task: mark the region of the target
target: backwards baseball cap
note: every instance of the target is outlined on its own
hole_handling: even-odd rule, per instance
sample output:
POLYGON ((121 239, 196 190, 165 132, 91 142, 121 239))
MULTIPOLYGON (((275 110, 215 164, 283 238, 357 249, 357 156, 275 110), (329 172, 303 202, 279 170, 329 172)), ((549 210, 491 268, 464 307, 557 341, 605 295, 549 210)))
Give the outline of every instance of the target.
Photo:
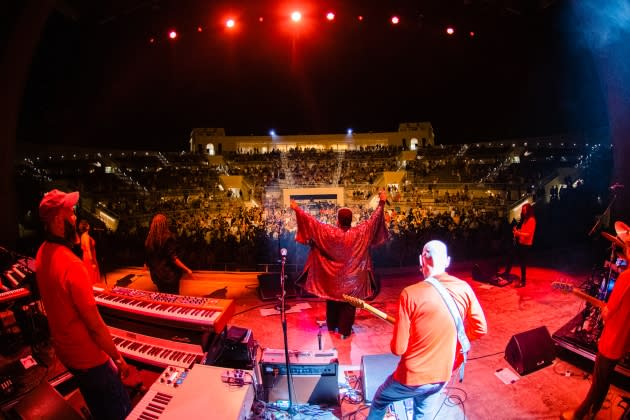
POLYGON ((628 225, 621 221, 616 221, 614 226, 618 238, 622 240, 626 245, 630 245, 630 228, 628 225))
POLYGON ((352 216, 353 218, 352 212, 349 208, 345 207, 339 209, 337 215, 338 221, 340 226, 345 227, 350 227, 352 223, 352 216))
POLYGON ((79 198, 79 191, 65 193, 57 189, 54 189, 45 194, 39 205, 39 215, 41 220, 46 223, 53 219, 61 209, 74 207, 77 203, 79 198))

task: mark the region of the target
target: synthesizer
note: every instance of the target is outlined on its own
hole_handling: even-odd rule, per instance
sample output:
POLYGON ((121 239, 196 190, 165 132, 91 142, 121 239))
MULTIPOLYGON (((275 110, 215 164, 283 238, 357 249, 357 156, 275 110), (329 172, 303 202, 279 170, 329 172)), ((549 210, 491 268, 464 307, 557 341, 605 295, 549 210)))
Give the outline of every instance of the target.
POLYGON ((150 323, 165 323, 186 328, 212 329, 216 332, 221 332, 233 314, 235 306, 233 300, 178 295, 127 288, 117 286, 111 289, 106 289, 99 286, 93 286, 94 297, 100 310, 115 316, 130 317, 143 320, 150 323))
POLYGON ((18 288, 16 289, 8 290, 0 292, 0 303, 11 302, 21 298, 30 296, 31 294, 29 290, 25 288, 18 288))
POLYGON ((209 418, 227 420, 238 420, 250 418, 250 413, 254 398, 254 379, 252 370, 233 370, 211 366, 196 364, 190 369, 173 366, 167 367, 129 414, 127 419, 178 420, 182 419, 209 418))
POLYGON ((125 358, 129 358, 140 362, 154 366, 161 367, 173 366, 181 368, 188 368, 202 360, 204 355, 201 345, 174 341, 142 334, 108 326, 111 335, 114 343, 119 351, 125 358))

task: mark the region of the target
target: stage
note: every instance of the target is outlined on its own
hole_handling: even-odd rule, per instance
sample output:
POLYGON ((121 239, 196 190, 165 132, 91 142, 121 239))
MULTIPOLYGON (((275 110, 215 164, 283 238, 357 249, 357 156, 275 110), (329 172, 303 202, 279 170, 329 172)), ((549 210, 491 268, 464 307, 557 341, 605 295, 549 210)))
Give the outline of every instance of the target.
MULTIPOLYGON (((584 309, 586 303, 574 296, 552 289, 551 284, 559 280, 577 285, 587 280, 589 273, 574 273, 538 266, 529 267, 527 286, 519 289, 511 285, 500 287, 471 279, 472 262, 451 266, 450 273, 470 282, 483 307, 489 324, 489 335, 473 343, 464 383, 452 382, 448 385, 449 402, 440 413, 440 418, 499 419, 557 419, 562 412, 577 407, 589 388, 592 362, 578 352, 567 350, 566 346, 557 346, 558 355, 550 365, 523 376, 518 375, 504 357, 505 348, 514 335, 526 336, 529 331, 545 326, 551 335, 562 329, 584 309)), ((222 273, 201 271, 194 273, 194 279, 183 279, 180 292, 187 295, 234 299, 236 304, 235 314, 227 324, 250 329, 261 348, 283 349, 282 328, 274 300, 262 300, 258 290, 259 284, 258 273, 222 273)), ((362 356, 387 354, 393 326, 363 310, 358 310, 352 337, 344 340, 322 328, 322 349, 337 349, 341 383, 346 376, 360 373, 362 356)), ((318 320, 325 320, 325 304, 321 299, 298 297, 286 300, 291 307, 287 315, 289 350, 312 352, 318 349, 318 320)), ((402 288, 419 280, 419 273, 414 269, 381 271, 382 291, 371 305, 395 317, 397 310, 397 298, 402 288)), ((619 374, 597 419, 618 419, 623 413, 622 397, 630 396, 627 378, 619 374)), ((106 280, 110 287, 123 278, 130 282, 125 287, 149 290, 156 290, 147 273, 138 267, 128 267, 107 273, 106 280)), ((356 415, 360 420, 369 410, 362 405, 345 402, 337 414, 341 416, 356 415)), ((525 346, 524 353, 531 351, 525 346)))

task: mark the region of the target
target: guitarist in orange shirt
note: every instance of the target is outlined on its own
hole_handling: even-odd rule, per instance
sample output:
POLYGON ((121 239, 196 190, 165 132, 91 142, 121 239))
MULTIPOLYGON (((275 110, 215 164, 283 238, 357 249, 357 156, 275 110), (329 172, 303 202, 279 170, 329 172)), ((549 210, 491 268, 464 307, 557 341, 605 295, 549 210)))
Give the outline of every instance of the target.
MULTIPOLYGON (((630 270, 626 270, 619 275, 606 305, 602 310, 602 314, 604 321, 604 327, 598 342, 598 350, 592 375, 592 383, 585 399, 575 411, 568 411, 562 414, 563 419, 574 419, 578 420, 594 418, 604 402, 609 389, 612 375, 618 362, 630 349, 630 297, 630 270)), ((624 223, 619 221, 614 224, 617 236, 624 244, 623 248, 626 258, 630 258, 630 228, 624 223)))
MULTIPOLYGON (((400 294, 398 316, 395 322, 393 335, 390 345, 392 353, 402 356, 396 369, 377 390, 373 399, 368 420, 382 419, 389 404, 409 398, 414 398, 414 419, 423 418, 433 418, 440 405, 441 400, 440 395, 453 370, 457 367, 456 358, 460 354, 456 324, 454 318, 437 287, 427 281, 420 281, 404 289, 400 294)), ((431 278, 437 281, 446 291, 463 322, 464 330, 469 341, 476 339, 487 333, 487 324, 481 305, 469 284, 445 272, 450 262, 445 244, 435 240, 426 243, 420 256, 420 263, 423 276, 427 280, 431 278)))

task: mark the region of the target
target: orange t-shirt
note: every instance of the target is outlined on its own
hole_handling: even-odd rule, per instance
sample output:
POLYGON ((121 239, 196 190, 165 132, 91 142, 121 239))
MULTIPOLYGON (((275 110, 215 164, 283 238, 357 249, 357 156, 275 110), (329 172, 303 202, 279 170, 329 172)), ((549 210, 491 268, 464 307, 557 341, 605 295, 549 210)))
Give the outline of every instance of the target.
MULTIPOLYGON (((393 375, 395 380, 406 385, 415 386, 448 381, 455 366, 456 352, 459 352, 455 323, 442 297, 431 284, 421 281, 404 289, 400 295, 398 317, 394 327, 394 332, 391 344, 391 352, 402 357, 393 375)), ((435 277, 448 291, 453 298, 464 322, 467 335, 471 341, 487 333, 487 323, 481 306, 469 284, 444 272, 435 277)))
POLYGON ((97 344, 91 336, 81 314, 86 312, 86 308, 96 306, 91 283, 84 263, 64 245, 46 241, 39 248, 36 259, 36 276, 37 284, 46 313, 51 333, 53 346, 60 361, 68 368, 81 369, 86 369, 101 365, 110 358, 97 344))

